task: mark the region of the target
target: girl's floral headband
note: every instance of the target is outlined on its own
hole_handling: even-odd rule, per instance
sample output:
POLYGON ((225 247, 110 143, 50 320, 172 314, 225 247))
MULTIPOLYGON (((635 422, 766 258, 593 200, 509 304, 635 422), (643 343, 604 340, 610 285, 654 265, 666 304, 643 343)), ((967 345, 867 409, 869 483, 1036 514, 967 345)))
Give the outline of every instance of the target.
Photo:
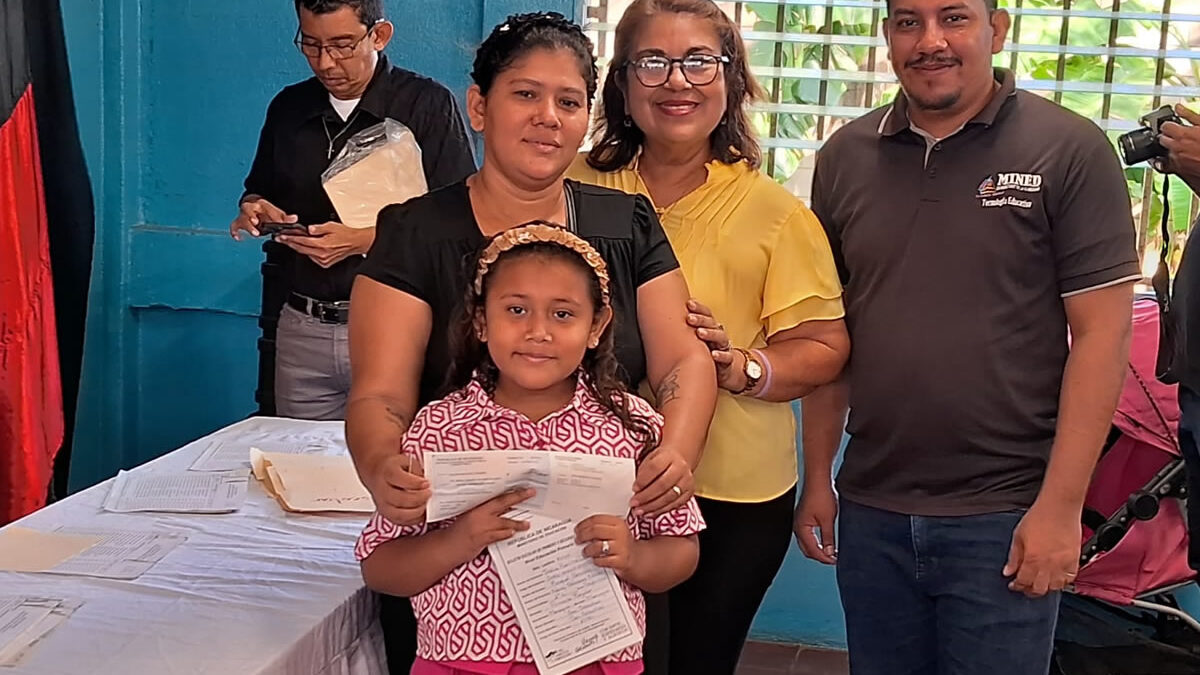
POLYGON ((583 239, 561 227, 547 224, 530 224, 507 230, 497 235, 483 252, 478 262, 473 288, 477 295, 483 295, 483 279, 502 253, 521 246, 539 243, 549 243, 558 245, 578 253, 593 270, 599 280, 603 305, 610 305, 610 279, 605 261, 595 249, 583 239))

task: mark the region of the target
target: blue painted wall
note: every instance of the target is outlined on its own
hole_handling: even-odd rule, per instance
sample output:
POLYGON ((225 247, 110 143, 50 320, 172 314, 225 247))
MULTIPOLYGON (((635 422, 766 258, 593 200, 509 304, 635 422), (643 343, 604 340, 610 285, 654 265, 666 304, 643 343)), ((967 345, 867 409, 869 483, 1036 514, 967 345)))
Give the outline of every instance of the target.
MULTIPOLYGON (((240 418, 254 411, 261 253, 257 243, 230 241, 227 232, 268 101, 282 86, 309 76, 306 64, 291 44, 296 20, 289 0, 62 0, 82 138, 96 194, 97 240, 72 487, 83 488, 240 418)), ((465 92, 472 52, 487 30, 511 12, 553 8, 579 20, 582 3, 575 0, 387 0, 389 14, 398 30, 387 52, 399 64, 437 78, 459 94, 465 92)), ((755 637, 836 646, 844 643, 832 571, 807 561, 793 549, 755 624, 755 637)))
MULTIPOLYGON (((291 42, 297 21, 290 0, 62 0, 83 139, 97 197, 98 233, 72 487, 85 487, 252 412, 257 373, 256 323, 260 294, 258 242, 233 243, 226 234, 269 99, 283 86, 311 75, 291 42)), ((546 7, 579 18, 582 9, 575 0, 463 0, 445 1, 389 0, 388 11, 398 30, 387 52, 398 63, 437 78, 457 92, 465 92, 473 49, 490 28, 510 12, 546 7)))
MULTIPOLYGON (((786 559, 756 617, 751 633, 753 638, 768 641, 786 642, 841 649, 845 649, 845 632, 841 607, 833 568, 805 558, 793 541, 786 559)), ((840 465, 841 453, 835 460, 835 470, 840 465)), ((799 403, 796 403, 796 415, 799 420, 799 403)))

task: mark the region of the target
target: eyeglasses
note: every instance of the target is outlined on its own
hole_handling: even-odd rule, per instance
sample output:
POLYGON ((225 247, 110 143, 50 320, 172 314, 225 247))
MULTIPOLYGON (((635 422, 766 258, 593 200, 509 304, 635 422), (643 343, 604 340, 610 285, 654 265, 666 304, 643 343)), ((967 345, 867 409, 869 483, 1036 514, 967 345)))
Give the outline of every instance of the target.
POLYGON ((693 86, 702 86, 712 83, 716 78, 722 64, 730 64, 730 57, 722 55, 693 54, 680 58, 671 58, 664 56, 647 56, 626 63, 632 68, 637 79, 645 87, 661 87, 668 82, 677 63, 686 81, 693 86))
POLYGON ((351 43, 322 44, 303 40, 299 27, 293 42, 305 57, 312 59, 318 59, 324 51, 334 60, 343 60, 351 58, 361 43, 371 35, 374 29, 374 24, 359 38, 351 43))

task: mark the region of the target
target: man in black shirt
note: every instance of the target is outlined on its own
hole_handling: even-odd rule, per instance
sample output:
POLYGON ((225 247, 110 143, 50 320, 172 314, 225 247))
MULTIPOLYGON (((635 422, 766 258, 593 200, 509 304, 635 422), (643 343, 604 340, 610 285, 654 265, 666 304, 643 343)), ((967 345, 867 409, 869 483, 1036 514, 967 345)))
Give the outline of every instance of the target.
POLYGON ((351 136, 390 117, 411 129, 422 151, 422 162, 429 190, 458 181, 476 170, 467 136, 455 99, 445 87, 432 80, 389 64, 382 52, 393 34, 393 26, 383 18, 382 0, 294 0, 300 24, 295 40, 315 76, 283 89, 270 104, 238 214, 230 228, 235 240, 244 232, 260 237, 262 223, 296 223, 308 230, 275 235, 281 250, 283 282, 288 293, 276 334, 275 385, 276 414, 307 419, 341 419, 350 382, 346 326, 351 286, 357 269, 374 240, 375 228, 355 229, 342 224, 322 186, 320 176, 351 136))
MULTIPOLYGON (((1200 240, 1194 223, 1174 282, 1171 320, 1175 338, 1175 353, 1170 365, 1170 372, 1178 381, 1180 412, 1179 442, 1188 473, 1188 489, 1187 512, 1190 532, 1189 563, 1193 569, 1200 571, 1200 240)), ((1190 125, 1164 123, 1159 143, 1169 152, 1166 160, 1156 165, 1159 170, 1178 175, 1194 192, 1200 193, 1200 126, 1200 115, 1182 105, 1176 105, 1176 113, 1190 125)))

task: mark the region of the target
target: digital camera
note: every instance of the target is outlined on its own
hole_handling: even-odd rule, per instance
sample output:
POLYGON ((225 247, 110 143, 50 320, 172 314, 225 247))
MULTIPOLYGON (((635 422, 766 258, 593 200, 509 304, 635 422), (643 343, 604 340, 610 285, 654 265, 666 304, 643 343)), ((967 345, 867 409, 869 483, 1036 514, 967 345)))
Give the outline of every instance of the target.
POLYGON ((1161 132, 1161 125, 1167 122, 1183 123, 1170 106, 1163 106, 1139 118, 1139 122, 1144 126, 1117 137, 1118 142, 1125 165, 1131 165, 1157 158, 1165 158, 1169 152, 1158 143, 1161 132))

